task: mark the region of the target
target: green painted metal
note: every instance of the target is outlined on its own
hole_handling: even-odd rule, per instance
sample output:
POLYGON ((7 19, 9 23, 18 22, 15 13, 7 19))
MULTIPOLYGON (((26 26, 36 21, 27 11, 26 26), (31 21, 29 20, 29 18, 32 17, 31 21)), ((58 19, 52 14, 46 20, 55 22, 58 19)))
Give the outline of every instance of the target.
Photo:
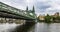
MULTIPOLYGON (((1 2, 0 3, 0 11, 4 11, 8 12, 19 15, 21 16, 21 15, 25 17, 28 17, 32 19, 35 19, 35 14, 30 11, 29 12, 19 9, 12 7, 1 2), (32 14, 34 15, 31 15, 32 14)), ((27 9, 28 9, 28 8, 27 7, 27 9)))

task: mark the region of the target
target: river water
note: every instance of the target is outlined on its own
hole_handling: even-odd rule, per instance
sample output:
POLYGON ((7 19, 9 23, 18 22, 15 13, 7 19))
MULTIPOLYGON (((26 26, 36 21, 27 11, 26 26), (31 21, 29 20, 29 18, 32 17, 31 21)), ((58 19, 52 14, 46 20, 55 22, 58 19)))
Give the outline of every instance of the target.
POLYGON ((14 22, 13 24, 5 23, 5 24, 0 24, 0 32, 60 32, 60 23, 51 23, 51 24, 47 24, 47 23, 39 23, 40 22, 36 23, 36 24, 30 27, 28 27, 28 25, 22 26, 21 24, 15 24, 14 22), (23 29, 22 31, 20 31, 22 27, 23 29), (28 30, 27 28, 29 28, 28 30), (24 30, 24 29, 26 29, 24 30), (19 27, 19 28, 18 28, 19 27), (23 27, 24 27, 24 28, 23 27))

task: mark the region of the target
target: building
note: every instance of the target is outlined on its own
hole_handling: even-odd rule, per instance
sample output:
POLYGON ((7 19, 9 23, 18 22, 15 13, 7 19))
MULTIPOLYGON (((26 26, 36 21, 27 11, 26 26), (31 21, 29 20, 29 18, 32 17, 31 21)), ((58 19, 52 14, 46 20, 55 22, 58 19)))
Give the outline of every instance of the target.
POLYGON ((39 15, 38 18, 40 20, 45 20, 45 16, 43 15, 39 15))
POLYGON ((57 12, 52 16, 57 17, 59 16, 59 12, 57 12))

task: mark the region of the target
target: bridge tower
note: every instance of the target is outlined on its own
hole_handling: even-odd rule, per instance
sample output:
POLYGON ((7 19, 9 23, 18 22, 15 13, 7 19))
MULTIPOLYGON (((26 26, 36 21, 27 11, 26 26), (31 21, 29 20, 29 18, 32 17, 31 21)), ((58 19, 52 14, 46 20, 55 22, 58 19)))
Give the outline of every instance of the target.
POLYGON ((35 7, 33 6, 32 10, 33 16, 36 16, 35 11, 35 7))
POLYGON ((33 5, 32 13, 35 13, 35 9, 33 5))
MULTIPOLYGON (((35 13, 35 7, 33 5, 32 11, 34 18, 38 18, 37 17, 35 13)), ((35 22, 37 22, 37 19, 35 19, 35 22)))
POLYGON ((26 13, 29 15, 28 5, 26 8, 26 13))
POLYGON ((28 5, 26 8, 26 12, 28 12, 28 5))

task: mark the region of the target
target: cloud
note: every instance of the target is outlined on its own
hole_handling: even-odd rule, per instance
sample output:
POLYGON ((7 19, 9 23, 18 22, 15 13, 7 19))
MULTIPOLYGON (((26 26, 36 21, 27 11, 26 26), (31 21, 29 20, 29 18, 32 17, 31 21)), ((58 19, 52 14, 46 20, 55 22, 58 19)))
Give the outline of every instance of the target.
POLYGON ((50 15, 55 13, 56 12, 60 12, 60 0, 41 0, 43 1, 38 1, 36 6, 38 9, 39 12, 40 10, 40 14, 46 14, 50 14, 50 15), (42 9, 43 9, 43 10, 42 11, 42 9), (43 13, 41 13, 41 12, 42 12, 43 13))
POLYGON ((0 0, 2 2, 11 6, 21 9, 25 9, 27 5, 24 0, 11 0, 13 1, 9 0, 0 0))

